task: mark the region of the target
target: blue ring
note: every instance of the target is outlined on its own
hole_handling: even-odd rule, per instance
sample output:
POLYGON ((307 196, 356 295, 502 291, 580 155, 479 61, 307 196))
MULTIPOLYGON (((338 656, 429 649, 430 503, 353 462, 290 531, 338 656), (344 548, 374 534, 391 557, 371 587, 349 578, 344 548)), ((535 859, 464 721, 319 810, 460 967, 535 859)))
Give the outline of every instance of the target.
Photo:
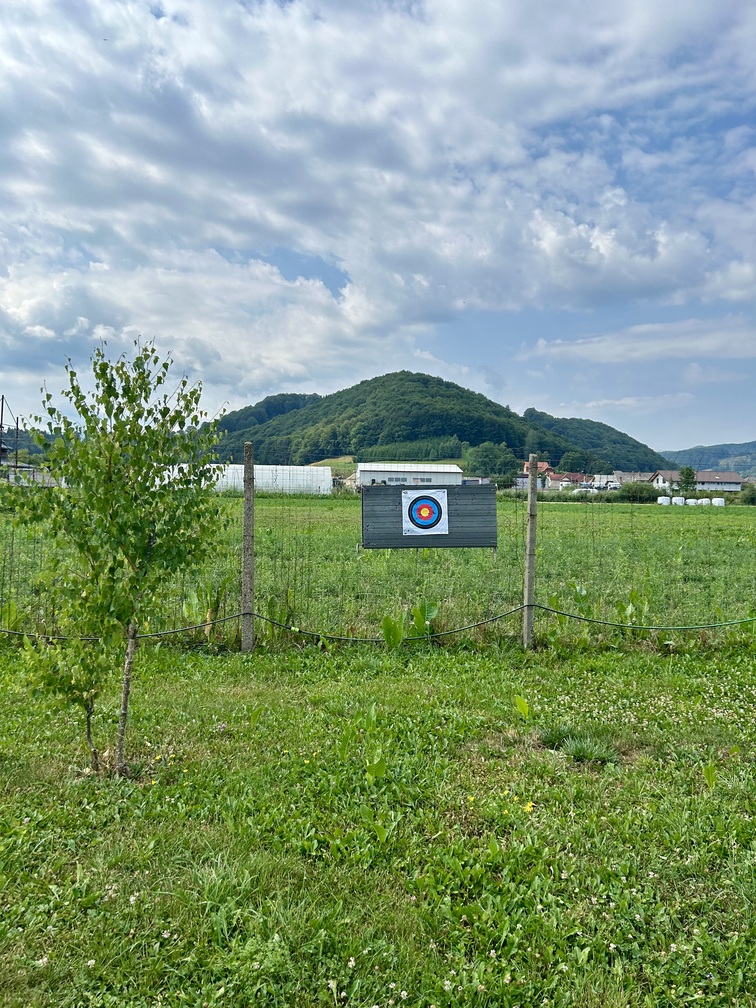
POLYGON ((408 517, 410 522, 416 527, 423 530, 431 529, 438 525, 442 519, 443 514, 442 507, 436 499, 426 496, 422 496, 414 499, 410 504, 408 510, 408 517), (418 513, 421 506, 428 506, 432 509, 432 514, 430 518, 423 518, 418 513))

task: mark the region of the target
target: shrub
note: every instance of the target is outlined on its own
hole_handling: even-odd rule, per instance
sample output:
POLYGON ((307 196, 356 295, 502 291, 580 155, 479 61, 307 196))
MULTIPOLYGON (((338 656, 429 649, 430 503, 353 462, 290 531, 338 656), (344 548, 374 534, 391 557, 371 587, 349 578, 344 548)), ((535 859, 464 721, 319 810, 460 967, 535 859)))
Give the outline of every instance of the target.
POLYGON ((640 503, 655 503, 659 494, 659 489, 650 483, 644 482, 631 482, 623 484, 617 494, 619 500, 640 503))

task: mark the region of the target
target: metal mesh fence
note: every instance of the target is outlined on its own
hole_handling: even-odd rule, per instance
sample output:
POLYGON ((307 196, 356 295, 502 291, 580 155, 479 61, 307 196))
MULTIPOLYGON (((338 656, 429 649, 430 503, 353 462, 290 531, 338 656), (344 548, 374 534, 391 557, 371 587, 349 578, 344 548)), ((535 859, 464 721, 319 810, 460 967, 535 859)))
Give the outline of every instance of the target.
MULTIPOLYGON (((498 549, 435 549, 361 550, 360 495, 317 496, 258 493, 255 508, 255 610, 259 615, 258 640, 272 641, 287 634, 280 626, 294 626, 323 636, 380 638, 383 616, 398 619, 423 602, 438 606, 435 629, 443 631, 483 622, 522 603, 526 503, 520 496, 501 495, 497 505, 498 549)), ((581 501, 539 504, 535 601, 541 606, 588 619, 614 623, 676 627, 730 622, 752 618, 756 604, 756 507, 682 508, 581 501)), ((221 497, 226 521, 208 532, 215 542, 211 558, 201 569, 166 581, 140 629, 146 633, 160 633, 227 619, 214 626, 184 631, 186 640, 238 645, 240 602, 242 496, 230 493, 221 497)), ((18 528, 8 513, 0 515, 0 629, 17 633, 57 633, 54 594, 43 586, 51 551, 61 548, 45 534, 45 527, 18 528)), ((536 639, 596 638, 616 633, 611 628, 568 621, 543 609, 536 615, 536 639)), ((519 633, 519 624, 511 619, 506 625, 487 624, 475 633, 478 638, 519 633)))

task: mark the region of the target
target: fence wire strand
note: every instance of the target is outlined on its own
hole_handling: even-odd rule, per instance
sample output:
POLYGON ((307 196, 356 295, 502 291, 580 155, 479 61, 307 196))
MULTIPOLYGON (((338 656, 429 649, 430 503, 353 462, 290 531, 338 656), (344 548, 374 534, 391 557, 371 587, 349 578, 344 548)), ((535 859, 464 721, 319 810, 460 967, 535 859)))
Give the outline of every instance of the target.
MULTIPOLYGON (((294 635, 308 636, 324 640, 364 643, 383 643, 384 637, 363 637, 335 635, 324 631, 309 630, 295 625, 286 624, 256 612, 242 612, 203 623, 189 625, 169 630, 151 632, 136 635, 138 640, 158 638, 206 629, 248 616, 278 627, 294 635)), ((573 620, 631 631, 654 632, 678 632, 710 630, 756 623, 756 616, 715 623, 681 626, 628 624, 591 618, 534 603, 532 608, 573 620)), ((467 631, 502 620, 525 610, 527 606, 523 604, 504 612, 467 625, 441 631, 430 631, 427 635, 408 636, 403 639, 409 642, 429 641, 467 631)), ((73 639, 90 642, 99 641, 99 637, 83 637, 73 638, 60 635, 48 635, 0 628, 0 632, 9 635, 47 640, 66 640, 73 639)))

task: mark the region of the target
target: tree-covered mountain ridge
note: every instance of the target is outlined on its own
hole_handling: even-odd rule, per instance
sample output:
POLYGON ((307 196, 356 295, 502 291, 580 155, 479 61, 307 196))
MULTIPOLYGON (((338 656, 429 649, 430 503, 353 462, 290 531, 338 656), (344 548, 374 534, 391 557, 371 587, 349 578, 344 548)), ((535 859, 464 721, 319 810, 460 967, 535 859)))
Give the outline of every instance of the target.
POLYGON ((699 445, 688 449, 664 452, 665 457, 674 462, 676 467, 686 465, 698 470, 710 469, 724 471, 735 471, 744 476, 756 476, 756 441, 741 443, 726 443, 708 446, 699 445))
POLYGON ((602 469, 649 470, 667 466, 667 460, 649 447, 604 424, 575 419, 563 420, 529 409, 523 417, 483 395, 441 378, 405 370, 369 379, 329 395, 283 394, 266 398, 259 403, 227 414, 218 425, 225 435, 219 449, 224 460, 242 461, 244 441, 253 442, 255 459, 260 464, 304 464, 341 455, 353 455, 359 460, 428 460, 463 457, 467 449, 488 443, 505 447, 520 460, 534 452, 556 466, 564 459, 583 463, 573 468, 598 471, 602 469))

